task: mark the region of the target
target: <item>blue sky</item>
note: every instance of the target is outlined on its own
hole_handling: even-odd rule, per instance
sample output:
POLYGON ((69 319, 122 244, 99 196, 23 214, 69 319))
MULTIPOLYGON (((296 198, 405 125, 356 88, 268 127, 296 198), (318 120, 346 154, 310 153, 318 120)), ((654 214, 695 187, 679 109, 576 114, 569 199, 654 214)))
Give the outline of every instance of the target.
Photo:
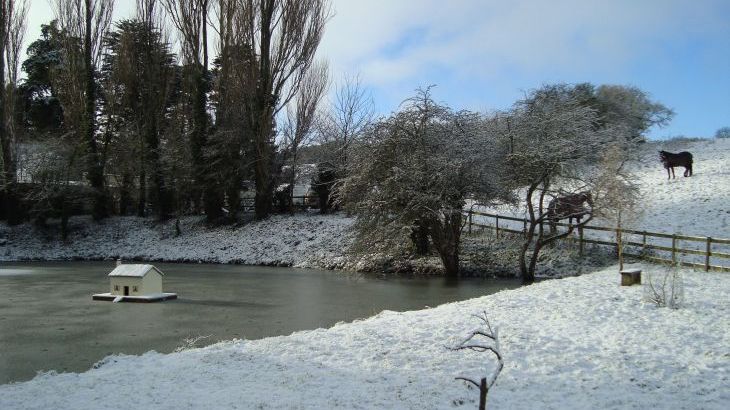
MULTIPOLYGON (((454 107, 485 111, 507 108, 528 90, 554 82, 634 85, 649 93, 651 97, 676 111, 676 116, 668 128, 651 130, 652 139, 679 135, 710 137, 721 126, 730 126, 730 0, 332 0, 334 15, 328 26, 319 54, 329 61, 334 82, 346 75, 359 75, 363 84, 371 91, 377 112, 386 114, 393 110, 418 87, 435 84, 434 97, 454 107)), ((40 24, 53 17, 46 0, 33 0, 27 39, 37 39, 40 24)), ((130 16, 134 0, 117 0, 117 16, 130 16)))

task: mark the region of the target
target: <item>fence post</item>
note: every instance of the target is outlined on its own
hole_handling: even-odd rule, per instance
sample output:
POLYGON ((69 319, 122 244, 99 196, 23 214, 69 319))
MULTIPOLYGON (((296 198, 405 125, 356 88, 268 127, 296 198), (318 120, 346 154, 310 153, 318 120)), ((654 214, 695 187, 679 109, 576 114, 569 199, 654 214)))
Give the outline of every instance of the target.
POLYGON ((710 267, 710 263, 711 247, 712 238, 711 237, 707 237, 706 244, 706 251, 705 270, 709 272, 710 267))
POLYGON ((645 254, 646 250, 647 240, 647 232, 643 230, 642 250, 642 254, 645 254))
POLYGON ((471 236, 472 232, 472 210, 470 210, 468 214, 468 232, 471 236))
POLYGON ((677 255, 676 257, 677 249, 677 241, 676 234, 673 234, 672 237, 672 265, 675 266, 677 261, 677 255))
POLYGON ((526 238, 527 236, 527 221, 525 218, 523 221, 523 233, 526 238))
POLYGON ((584 251, 583 232, 584 232, 582 228, 580 228, 578 232, 579 232, 579 256, 583 256, 584 251))
POLYGON ((495 219, 496 219, 496 237, 499 238, 499 216, 497 215, 495 219))

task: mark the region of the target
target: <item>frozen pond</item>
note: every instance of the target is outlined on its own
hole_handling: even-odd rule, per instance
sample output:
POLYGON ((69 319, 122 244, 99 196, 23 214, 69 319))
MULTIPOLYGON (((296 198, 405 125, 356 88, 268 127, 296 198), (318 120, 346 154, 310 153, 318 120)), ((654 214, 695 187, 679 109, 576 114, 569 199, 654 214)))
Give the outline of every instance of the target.
POLYGON ((164 290, 178 293, 180 299, 153 304, 119 303, 92 301, 92 293, 108 292, 108 273, 114 268, 114 262, 45 262, 41 263, 3 263, 0 267, 0 384, 31 379, 39 370, 55 370, 59 372, 82 372, 106 356, 114 353, 139 354, 151 350, 170 353, 188 337, 207 336, 203 344, 236 338, 254 339, 291 333, 300 330, 331 326, 337 322, 369 317, 383 310, 406 311, 484 295, 519 286, 518 280, 463 279, 451 284, 442 278, 388 278, 323 271, 241 266, 237 265, 155 264, 165 273, 164 290))

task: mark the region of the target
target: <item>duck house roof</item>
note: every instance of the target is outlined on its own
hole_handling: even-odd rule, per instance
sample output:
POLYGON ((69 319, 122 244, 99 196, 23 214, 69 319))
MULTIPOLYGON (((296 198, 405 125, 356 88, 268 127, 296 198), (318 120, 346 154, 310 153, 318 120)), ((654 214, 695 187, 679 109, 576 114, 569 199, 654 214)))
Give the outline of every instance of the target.
POLYGON ((164 273, 152 265, 146 264, 123 264, 116 267, 108 276, 131 277, 143 277, 149 272, 153 270, 164 276, 164 273))

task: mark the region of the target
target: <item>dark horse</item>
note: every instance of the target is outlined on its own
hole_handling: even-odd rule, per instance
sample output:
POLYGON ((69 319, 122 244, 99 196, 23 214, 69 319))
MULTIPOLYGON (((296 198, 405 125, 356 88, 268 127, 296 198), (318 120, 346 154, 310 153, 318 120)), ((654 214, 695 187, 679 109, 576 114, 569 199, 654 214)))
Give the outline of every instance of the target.
POLYGON ((570 225, 575 218, 577 224, 580 224, 582 217, 592 212, 593 203, 592 194, 588 191, 584 191, 578 193, 557 197, 549 202, 547 210, 547 218, 550 223, 552 233, 556 230, 556 223, 560 220, 568 218, 570 225), (592 208, 590 210, 583 205, 586 203, 592 208))
POLYGON ((683 176, 685 177, 692 176, 692 170, 693 158, 691 153, 684 151, 676 154, 665 151, 659 151, 660 159, 668 174, 668 179, 675 178, 674 169, 675 166, 683 166, 685 169, 683 176))

